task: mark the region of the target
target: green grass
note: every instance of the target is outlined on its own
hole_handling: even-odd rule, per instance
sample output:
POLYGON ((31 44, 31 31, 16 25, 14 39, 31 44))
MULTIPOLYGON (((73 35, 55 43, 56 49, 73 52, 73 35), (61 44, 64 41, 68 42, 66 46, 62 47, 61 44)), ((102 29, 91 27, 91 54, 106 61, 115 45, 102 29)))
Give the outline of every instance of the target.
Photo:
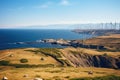
POLYGON ((46 54, 44 55, 51 55, 58 58, 61 58, 62 51, 61 53, 57 48, 41 48, 40 47, 39 52, 46 54))
POLYGON ((84 53, 83 50, 79 51, 73 51, 71 50, 69 51, 73 54, 80 54, 84 53))
POLYGON ((19 62, 23 63, 27 63, 28 61, 28 59, 23 58, 19 60, 21 61, 19 62))
POLYGON ((26 51, 31 51, 31 52, 43 54, 47 56, 50 56, 56 60, 62 65, 60 66, 71 66, 71 64, 66 60, 62 59, 62 56, 60 56, 64 54, 60 51, 58 50, 60 49, 54 48, 40 48, 37 50, 28 50, 26 51))
POLYGON ((16 68, 31 68, 42 67, 46 67, 44 68, 49 67, 54 67, 54 64, 40 64, 36 65, 24 64, 12 64, 8 61, 3 60, 1 61, 0 62, 0 66, 12 66, 16 68))
POLYGON ((53 71, 48 71, 46 72, 55 73, 60 73, 62 71, 60 70, 55 70, 53 71))
POLYGON ((51 56, 50 55, 58 58, 62 58, 61 57, 62 52, 61 52, 56 48, 40 48, 37 50, 24 50, 27 51, 34 52, 36 54, 41 52, 42 53, 47 56, 51 56))
POLYGON ((54 65, 52 64, 43 64, 45 65, 41 64, 35 65, 23 64, 10 64, 7 66, 12 66, 18 68, 35 68, 40 67, 44 68, 49 67, 54 67, 54 65))
POLYGON ((1 60, 3 61, 0 61, 0 66, 5 66, 9 65, 10 62, 5 60, 1 60))
POLYGON ((87 78, 73 78, 69 80, 120 80, 120 76, 110 75, 101 77, 87 78))
POLYGON ((63 62, 64 65, 68 66, 72 66, 68 60, 60 59, 59 60, 63 62))

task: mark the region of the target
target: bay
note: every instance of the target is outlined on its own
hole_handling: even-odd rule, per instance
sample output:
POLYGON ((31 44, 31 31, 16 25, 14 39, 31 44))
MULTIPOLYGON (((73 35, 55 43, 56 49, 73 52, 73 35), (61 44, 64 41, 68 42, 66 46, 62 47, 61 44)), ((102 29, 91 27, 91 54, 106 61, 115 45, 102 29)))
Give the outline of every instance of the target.
POLYGON ((75 33, 70 30, 64 30, 48 29, 0 29, 0 49, 4 49, 19 48, 33 47, 40 48, 47 48, 51 47, 58 48, 64 48, 65 46, 56 45, 52 45, 47 43, 33 44, 14 44, 12 43, 19 42, 25 42, 32 41, 30 42, 34 41, 33 42, 37 40, 48 39, 64 39, 68 40, 81 39, 90 38, 94 36, 95 35, 85 34, 79 34, 75 33))

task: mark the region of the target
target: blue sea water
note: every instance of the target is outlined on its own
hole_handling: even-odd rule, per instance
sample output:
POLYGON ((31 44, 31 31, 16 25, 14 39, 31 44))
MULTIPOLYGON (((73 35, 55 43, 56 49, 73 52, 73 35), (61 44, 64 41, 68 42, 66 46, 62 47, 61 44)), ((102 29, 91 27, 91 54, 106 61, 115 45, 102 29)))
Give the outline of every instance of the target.
POLYGON ((93 37, 93 35, 85 34, 87 35, 83 34, 79 34, 75 33, 70 30, 56 30, 48 29, 50 30, 44 29, 46 30, 42 29, 0 29, 0 49, 5 49, 18 48, 33 47, 41 48, 42 47, 49 47, 62 48, 66 46, 54 45, 52 45, 48 43, 31 44, 13 44, 16 42, 23 42, 34 41, 43 39, 47 39, 51 38, 56 39, 62 39, 60 38, 70 40, 76 39, 80 39, 89 38, 93 37))

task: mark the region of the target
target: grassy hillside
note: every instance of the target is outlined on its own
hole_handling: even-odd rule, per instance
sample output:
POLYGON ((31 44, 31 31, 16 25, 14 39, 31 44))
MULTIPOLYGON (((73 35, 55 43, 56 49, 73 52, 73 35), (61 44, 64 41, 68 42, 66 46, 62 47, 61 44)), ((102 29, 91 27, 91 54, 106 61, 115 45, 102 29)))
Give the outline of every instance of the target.
MULTIPOLYGON (((119 70, 104 68, 86 67, 77 67, 70 61, 74 61, 77 62, 77 57, 80 57, 77 55, 83 55, 84 58, 84 53, 86 56, 93 55, 91 56, 98 55, 102 55, 113 57, 113 58, 120 57, 120 52, 98 52, 100 51, 95 50, 80 48, 66 48, 62 49, 50 48, 24 48, 22 49, 14 49, 4 50, 0 51, 0 61, 3 61, 3 63, 0 62, 0 80, 3 76, 7 76, 9 79, 10 80, 31 80, 36 77, 38 77, 42 78, 46 80, 82 80, 80 79, 84 77, 84 79, 83 80, 87 77, 91 78, 94 77, 100 77, 104 76, 113 75, 120 76, 120 72, 119 70), (88 74, 91 70, 94 73, 92 74, 88 74), (28 77, 24 77, 27 73, 28 77), (23 62, 21 62, 21 59, 23 59, 23 62), (24 59, 28 61, 26 61, 24 63, 24 59), (73 58, 70 57, 72 56, 73 58), (7 61, 9 62, 4 62, 7 61), (104 54, 106 53, 106 55, 104 54), (14 78, 13 76, 14 74, 14 78), (69 57, 71 58, 68 58, 69 57)), ((84 59, 83 60, 84 62, 84 59)))
POLYGON ((86 44, 91 44, 94 45, 92 44, 98 45, 102 45, 106 47, 108 49, 112 51, 112 50, 115 51, 120 51, 120 34, 111 34, 109 35, 101 36, 94 38, 88 39, 83 42, 86 44))

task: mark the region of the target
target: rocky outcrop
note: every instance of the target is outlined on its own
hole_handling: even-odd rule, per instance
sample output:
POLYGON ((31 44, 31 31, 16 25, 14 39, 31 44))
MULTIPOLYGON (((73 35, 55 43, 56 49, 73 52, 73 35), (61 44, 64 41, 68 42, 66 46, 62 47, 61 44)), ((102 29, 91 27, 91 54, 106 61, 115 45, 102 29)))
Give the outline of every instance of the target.
POLYGON ((78 40, 70 40, 58 39, 59 40, 53 39, 45 39, 43 40, 39 40, 45 43, 58 44, 63 46, 67 46, 78 47, 87 48, 94 49, 105 50, 106 48, 104 46, 100 45, 93 45, 87 44, 83 44, 83 42, 79 42, 83 40, 80 40, 76 41, 78 40))
POLYGON ((45 39, 41 41, 45 43, 58 44, 64 46, 70 46, 71 44, 70 43, 71 41, 70 40, 58 39, 59 40, 53 39, 45 39))
POLYGON ((65 56, 67 59, 68 60, 72 63, 73 66, 80 67, 98 67, 109 68, 120 69, 120 58, 118 57, 116 58, 108 56, 101 55, 97 55, 83 54, 69 53, 66 55, 65 56))

